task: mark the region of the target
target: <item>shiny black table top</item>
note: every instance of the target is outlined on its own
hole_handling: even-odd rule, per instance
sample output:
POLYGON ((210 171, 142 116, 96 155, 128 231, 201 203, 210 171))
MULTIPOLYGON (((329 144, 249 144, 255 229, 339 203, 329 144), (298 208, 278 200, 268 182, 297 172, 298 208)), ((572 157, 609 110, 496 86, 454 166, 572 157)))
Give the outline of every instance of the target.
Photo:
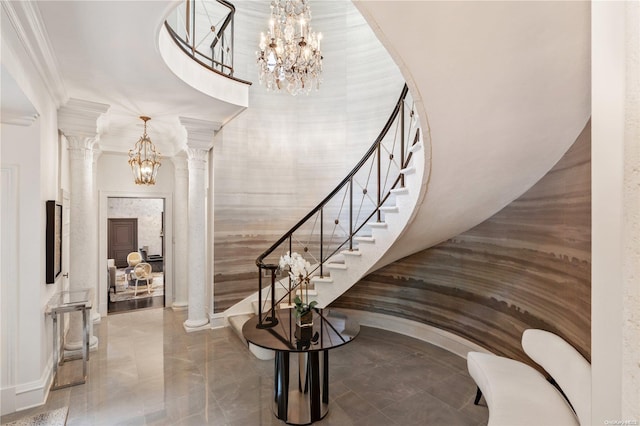
POLYGON ((313 327, 300 327, 296 325, 295 313, 293 309, 276 309, 276 316, 278 324, 270 328, 257 328, 258 316, 253 317, 244 324, 242 331, 244 336, 247 341, 257 346, 278 351, 297 352, 305 352, 320 351, 335 348, 347 343, 354 339, 360 331, 360 325, 343 314, 326 310, 313 310, 313 327))

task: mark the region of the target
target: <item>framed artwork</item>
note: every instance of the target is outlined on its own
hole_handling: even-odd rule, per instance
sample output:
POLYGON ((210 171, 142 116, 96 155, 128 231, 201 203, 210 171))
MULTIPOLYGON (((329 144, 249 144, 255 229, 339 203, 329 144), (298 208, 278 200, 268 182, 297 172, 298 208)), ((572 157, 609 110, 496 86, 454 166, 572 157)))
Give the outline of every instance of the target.
POLYGON ((46 284, 54 283, 56 278, 60 275, 62 268, 62 205, 53 200, 46 201, 46 284))

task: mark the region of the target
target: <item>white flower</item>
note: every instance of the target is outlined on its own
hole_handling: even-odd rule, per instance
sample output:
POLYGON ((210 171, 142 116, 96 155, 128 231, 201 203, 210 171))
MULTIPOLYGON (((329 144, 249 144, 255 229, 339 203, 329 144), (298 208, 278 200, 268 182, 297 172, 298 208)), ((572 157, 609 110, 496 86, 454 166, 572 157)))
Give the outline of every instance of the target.
POLYGON ((290 277, 294 280, 301 280, 308 279, 310 272, 311 264, 307 261, 299 254, 295 252, 291 253, 288 252, 280 258, 279 265, 280 269, 284 269, 289 266, 289 273, 290 277))

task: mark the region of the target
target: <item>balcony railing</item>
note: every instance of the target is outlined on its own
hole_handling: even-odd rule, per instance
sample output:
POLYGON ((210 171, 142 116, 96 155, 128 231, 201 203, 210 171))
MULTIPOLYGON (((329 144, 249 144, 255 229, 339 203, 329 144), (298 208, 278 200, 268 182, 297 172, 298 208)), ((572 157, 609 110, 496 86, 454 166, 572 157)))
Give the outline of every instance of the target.
POLYGON ((381 222, 383 207, 387 207, 391 198, 391 190, 404 187, 404 173, 412 157, 411 147, 420 140, 418 120, 406 84, 391 114, 379 135, 364 156, 354 168, 326 198, 267 250, 257 258, 256 263, 259 270, 258 295, 259 303, 258 312, 259 318, 258 327, 267 328, 273 326, 277 321, 273 312, 276 307, 287 298, 290 305, 292 293, 298 290, 299 284, 285 279, 279 282, 285 294, 277 300, 276 293, 276 277, 279 267, 279 257, 288 252, 297 252, 312 264, 311 276, 323 277, 325 273, 325 264, 342 250, 354 250, 354 237, 363 236, 362 232, 370 221, 381 222), (263 278, 270 278, 270 285, 263 289, 263 278), (270 294, 263 298, 263 290, 270 294))
POLYGON ((230 3, 224 0, 187 0, 182 3, 170 14, 165 22, 165 26, 177 45, 197 62, 215 72, 233 77, 234 67, 233 55, 234 41, 234 23, 235 7, 230 3))

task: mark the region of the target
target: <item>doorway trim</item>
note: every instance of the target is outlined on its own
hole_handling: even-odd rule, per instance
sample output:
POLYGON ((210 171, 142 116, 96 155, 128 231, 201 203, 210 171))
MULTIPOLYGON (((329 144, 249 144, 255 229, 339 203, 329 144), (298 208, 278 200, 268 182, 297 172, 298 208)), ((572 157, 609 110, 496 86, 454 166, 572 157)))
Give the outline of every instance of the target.
POLYGON ((107 243, 108 211, 108 198, 164 199, 164 226, 165 248, 164 265, 165 307, 172 307, 174 300, 173 246, 173 200, 172 193, 168 192, 130 192, 108 191, 99 191, 99 258, 98 260, 99 270, 105 272, 99 274, 98 310, 101 316, 106 316, 108 311, 108 287, 107 264, 107 243))

